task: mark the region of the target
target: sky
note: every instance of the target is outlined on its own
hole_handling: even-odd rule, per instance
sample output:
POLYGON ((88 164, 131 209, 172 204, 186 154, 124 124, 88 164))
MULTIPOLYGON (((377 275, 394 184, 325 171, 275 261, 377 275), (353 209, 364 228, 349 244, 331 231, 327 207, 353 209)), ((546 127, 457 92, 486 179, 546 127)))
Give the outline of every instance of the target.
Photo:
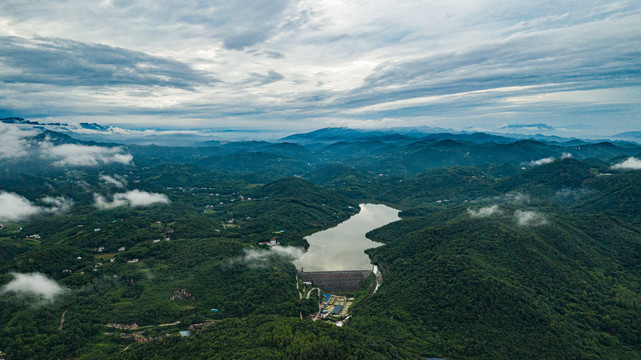
POLYGON ((136 128, 181 128, 309 130, 333 126, 375 128, 427 126, 467 130, 511 130, 528 128, 563 135, 610 134, 641 128, 641 1, 531 1, 501 0, 413 1, 357 0, 179 1, 25 1, 3 0, 0 5, 0 117, 17 116, 38 120, 108 124, 136 128))

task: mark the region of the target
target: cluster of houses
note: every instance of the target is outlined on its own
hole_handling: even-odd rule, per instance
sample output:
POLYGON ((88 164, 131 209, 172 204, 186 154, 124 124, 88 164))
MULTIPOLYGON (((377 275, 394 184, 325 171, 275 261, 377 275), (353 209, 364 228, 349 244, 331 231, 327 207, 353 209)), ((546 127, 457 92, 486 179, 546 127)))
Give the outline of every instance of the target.
MULTIPOLYGON (((155 337, 149 337, 145 336, 142 332, 136 332, 132 333, 120 333, 120 337, 124 339, 132 339, 138 343, 152 341, 156 340, 161 338, 163 336, 155 337)), ((193 332, 196 332, 205 328, 213 324, 213 320, 208 320, 202 323, 193 324, 189 326, 189 330, 179 331, 178 334, 182 337, 187 337, 191 336, 193 332)), ((118 329, 127 330, 134 330, 138 329, 138 325, 136 324, 129 325, 123 324, 110 323, 105 326, 118 329)), ((171 324, 165 324, 159 326, 166 326, 180 324, 180 320, 176 322, 171 324)), ((105 335, 112 335, 112 332, 105 332, 105 335)), ((166 333, 164 337, 168 337, 173 334, 166 333)))
MULTIPOLYGON (((134 264, 140 262, 140 258, 133 258, 126 261, 129 264, 134 264)), ((99 253, 103 253, 106 249, 104 246, 100 246, 93 249, 99 253)), ((37 240, 42 237, 38 234, 34 234, 26 237, 30 239, 37 240)), ((98 267, 102 266, 102 263, 98 263, 94 265, 92 270, 97 272, 98 267)), ((119 252, 125 252, 127 247, 121 246, 116 250, 119 252)), ((72 273, 72 269, 64 269, 62 273, 72 273)), ((151 243, 159 243, 162 239, 154 239, 151 243)), ((112 257, 109 259, 111 263, 115 263, 116 257, 112 257)), ((172 233, 175 231, 172 229, 168 229, 164 232, 168 233, 172 233)), ((169 237, 164 237, 163 240, 165 241, 169 241, 172 239, 169 237)), ((95 228, 94 231, 95 232, 101 231, 101 228, 95 228)), ((162 221, 155 221, 154 224, 162 224, 162 221)), ((82 256, 78 256, 76 260, 82 260, 82 256)), ((79 223, 78 227, 82 227, 83 225, 79 223)), ((84 275, 84 270, 79 273, 84 275)), ((111 222, 117 222, 115 220, 111 222)), ((116 277, 116 275, 113 276, 116 277)))
POLYGON ((109 323, 105 326, 118 329, 129 330, 133 330, 138 329, 139 326, 135 323, 130 325, 126 324, 113 323, 109 323))
POLYGON ((169 300, 171 301, 189 299, 189 298, 193 299, 194 298, 192 294, 188 292, 186 288, 180 288, 176 290, 175 290, 169 300))
MULTIPOLYGON (((128 264, 138 263, 140 260, 139 258, 134 258, 126 261, 128 264)), ((103 252, 105 249, 104 245, 93 249, 98 252, 103 252)), ((126 251, 126 246, 122 246, 118 248, 117 252, 122 252, 126 251)), ((155 239, 151 241, 153 242, 151 243, 158 243, 162 240, 160 239, 155 239)), ((96 271, 98 266, 102 266, 102 263, 98 263, 94 268, 93 271, 96 271)), ((114 263, 115 261, 115 257, 111 257, 109 262, 114 263)), ((169 241, 172 239, 169 237, 165 237, 164 239, 165 241, 169 241)), ((78 256, 78 260, 82 259, 78 256)), ((158 223, 162 223, 159 221, 155 222, 158 223)), ((173 230, 170 231, 173 232, 173 230)), ((71 272, 71 270, 68 271, 71 272)))
MULTIPOLYGON (((323 298, 320 317, 323 319, 336 316, 339 317, 345 317, 347 310, 354 299, 341 296, 337 296, 330 294, 323 294, 323 298)), ((338 326, 342 326, 342 322, 341 324, 338 326)))
POLYGON ((196 332, 209 326, 212 324, 213 324, 213 320, 207 320, 206 322, 193 324, 189 326, 189 331, 194 332, 196 332))

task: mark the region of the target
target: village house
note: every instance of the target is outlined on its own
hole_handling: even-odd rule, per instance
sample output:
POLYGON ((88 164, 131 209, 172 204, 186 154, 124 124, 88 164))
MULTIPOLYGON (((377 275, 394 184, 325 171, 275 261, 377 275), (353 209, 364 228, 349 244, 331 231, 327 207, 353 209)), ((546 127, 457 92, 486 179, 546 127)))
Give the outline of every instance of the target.
POLYGON ((145 336, 141 333, 134 333, 133 336, 134 340, 139 343, 144 342, 146 342, 150 340, 150 339, 145 336))
POLYGON ((105 326, 118 329, 133 330, 137 329, 139 327, 136 323, 129 325, 125 324, 113 323, 109 323, 105 326))

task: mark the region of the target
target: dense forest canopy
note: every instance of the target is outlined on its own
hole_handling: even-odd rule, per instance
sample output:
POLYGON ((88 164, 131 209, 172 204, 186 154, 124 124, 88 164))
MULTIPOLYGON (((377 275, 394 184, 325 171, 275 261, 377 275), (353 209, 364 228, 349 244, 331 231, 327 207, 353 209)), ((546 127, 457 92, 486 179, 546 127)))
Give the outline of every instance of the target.
POLYGON ((641 146, 633 143, 546 139, 520 139, 481 133, 406 134, 328 129, 275 141, 211 142, 189 147, 111 144, 85 141, 54 132, 41 132, 24 139, 34 149, 48 149, 54 156, 37 151, 0 159, 0 351, 9 359, 177 359, 182 358, 395 359, 438 357, 450 359, 641 359, 641 173, 638 165, 641 146), (357 213, 362 202, 383 203, 401 210, 401 220, 369 232, 368 237, 386 245, 366 251, 382 273, 383 284, 374 292, 374 277, 349 296, 356 298, 342 327, 305 318, 318 309, 319 295, 305 298, 292 260, 309 246, 304 236, 336 225, 357 213), (180 332, 191 331, 191 337, 180 337, 180 332), (273 238, 279 248, 268 245, 273 238))

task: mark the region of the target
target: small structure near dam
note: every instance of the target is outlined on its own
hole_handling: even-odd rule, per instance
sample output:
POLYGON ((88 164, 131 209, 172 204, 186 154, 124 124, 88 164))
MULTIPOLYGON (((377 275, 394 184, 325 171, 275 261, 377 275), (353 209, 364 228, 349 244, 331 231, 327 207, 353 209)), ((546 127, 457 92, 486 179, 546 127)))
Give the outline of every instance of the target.
POLYGON ((299 273, 303 283, 308 282, 312 284, 312 286, 317 287, 329 292, 340 292, 357 291, 363 284, 366 279, 372 274, 372 270, 356 270, 334 271, 320 271, 304 272, 302 268, 299 273))

